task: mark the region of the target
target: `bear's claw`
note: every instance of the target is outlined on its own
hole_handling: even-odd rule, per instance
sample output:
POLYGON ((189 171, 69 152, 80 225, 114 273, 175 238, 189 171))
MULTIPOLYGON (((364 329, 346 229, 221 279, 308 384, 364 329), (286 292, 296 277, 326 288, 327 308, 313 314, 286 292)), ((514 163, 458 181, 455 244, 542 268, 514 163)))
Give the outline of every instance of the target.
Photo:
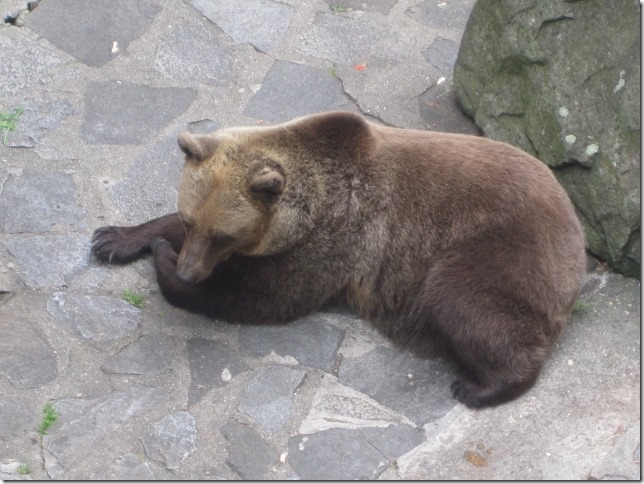
POLYGON ((92 238, 92 246, 91 251, 95 254, 98 259, 109 263, 122 264, 130 262, 138 258, 147 250, 149 250, 149 242, 133 235, 130 227, 107 226, 96 229, 92 238))

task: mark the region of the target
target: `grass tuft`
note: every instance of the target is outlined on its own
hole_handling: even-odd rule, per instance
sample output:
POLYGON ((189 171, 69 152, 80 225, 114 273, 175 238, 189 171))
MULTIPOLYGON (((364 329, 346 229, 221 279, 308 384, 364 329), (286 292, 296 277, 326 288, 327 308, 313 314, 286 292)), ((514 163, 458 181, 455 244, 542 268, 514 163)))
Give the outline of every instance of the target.
POLYGON ((24 112, 24 108, 20 107, 15 109, 10 113, 6 113, 0 112, 0 129, 4 129, 5 133, 3 139, 3 144, 6 144, 9 131, 14 131, 16 128, 16 122, 20 115, 24 112))
POLYGON ((47 430, 55 423, 59 416, 58 412, 55 409, 51 403, 46 403, 43 409, 43 419, 38 428, 38 431, 42 434, 47 434, 47 430))
POLYGON ((31 471, 30 467, 26 464, 22 463, 17 469, 18 473, 21 474, 29 474, 31 471))
POLYGON ((128 289, 123 291, 122 295, 122 299, 136 307, 141 308, 144 302, 144 298, 141 296, 128 289))
POLYGON ((342 13, 347 12, 348 9, 347 8, 342 6, 334 5, 335 6, 331 6, 331 11, 334 13, 342 13))
POLYGON ((572 314, 575 315, 580 314, 584 314, 589 312, 591 308, 591 305, 587 302, 580 299, 578 299, 575 303, 573 307, 572 314))

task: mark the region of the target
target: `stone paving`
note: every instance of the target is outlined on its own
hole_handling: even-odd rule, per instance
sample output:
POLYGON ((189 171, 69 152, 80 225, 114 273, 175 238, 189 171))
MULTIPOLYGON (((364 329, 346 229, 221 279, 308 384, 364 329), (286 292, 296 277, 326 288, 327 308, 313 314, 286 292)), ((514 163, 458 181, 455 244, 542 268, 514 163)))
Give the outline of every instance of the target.
POLYGON ((579 310, 553 352, 537 385, 526 396, 497 408, 474 412, 452 399, 448 388, 456 372, 448 361, 416 359, 395 349, 369 326, 342 307, 331 306, 286 326, 243 326, 214 321, 172 308, 160 295, 149 257, 127 266, 103 266, 89 255, 92 230, 105 224, 134 224, 174 210, 182 160, 175 139, 180 131, 207 132, 221 127, 278 123, 306 113, 339 108, 361 112, 377 121, 390 125, 478 134, 477 128, 460 113, 451 89, 452 69, 473 0, 156 0, 133 2, 126 0, 42 0, 29 12, 25 1, 6 0, 0 10, 9 21, 0 27, 0 112, 24 109, 0 151, 0 478, 11 479, 492 479, 640 478, 640 284, 591 265, 579 310), (60 416, 44 435, 37 430, 49 401, 60 416), (122 299, 125 289, 144 297, 139 308, 122 299))

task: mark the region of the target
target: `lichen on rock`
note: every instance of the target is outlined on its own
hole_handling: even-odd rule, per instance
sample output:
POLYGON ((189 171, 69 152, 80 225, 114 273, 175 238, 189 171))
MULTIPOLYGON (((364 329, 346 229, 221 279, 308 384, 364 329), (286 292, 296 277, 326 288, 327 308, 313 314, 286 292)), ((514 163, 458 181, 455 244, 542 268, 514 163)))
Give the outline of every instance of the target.
POLYGON ((601 0, 578 2, 523 0, 480 0, 473 9, 464 34, 454 72, 454 88, 461 105, 487 136, 515 145, 539 158, 551 167, 559 180, 566 188, 578 211, 586 234, 588 250, 608 262, 617 271, 638 278, 640 274, 640 80, 640 51, 639 6, 637 2, 608 2, 601 0))

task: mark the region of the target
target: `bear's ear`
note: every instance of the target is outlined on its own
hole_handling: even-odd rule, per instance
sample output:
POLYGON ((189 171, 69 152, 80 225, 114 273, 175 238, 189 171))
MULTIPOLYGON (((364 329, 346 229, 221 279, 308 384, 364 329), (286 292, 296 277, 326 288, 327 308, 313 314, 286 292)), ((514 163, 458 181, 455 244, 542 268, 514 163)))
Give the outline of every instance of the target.
POLYGON ((370 125, 361 115, 348 111, 331 111, 304 117, 294 121, 292 126, 288 127, 313 142, 315 146, 347 151, 353 154, 366 151, 371 145, 373 141, 370 125))
POLYGON ((178 145, 187 157, 193 159, 199 163, 213 155, 216 150, 217 144, 215 140, 208 136, 196 135, 198 136, 193 135, 186 131, 180 134, 178 138, 178 145))
POLYGON ((285 185, 285 176, 282 167, 277 163, 274 162, 269 164, 261 163, 261 165, 257 164, 249 170, 247 179, 248 183, 248 188, 251 193, 257 195, 262 195, 272 197, 279 195, 283 192, 285 185))

